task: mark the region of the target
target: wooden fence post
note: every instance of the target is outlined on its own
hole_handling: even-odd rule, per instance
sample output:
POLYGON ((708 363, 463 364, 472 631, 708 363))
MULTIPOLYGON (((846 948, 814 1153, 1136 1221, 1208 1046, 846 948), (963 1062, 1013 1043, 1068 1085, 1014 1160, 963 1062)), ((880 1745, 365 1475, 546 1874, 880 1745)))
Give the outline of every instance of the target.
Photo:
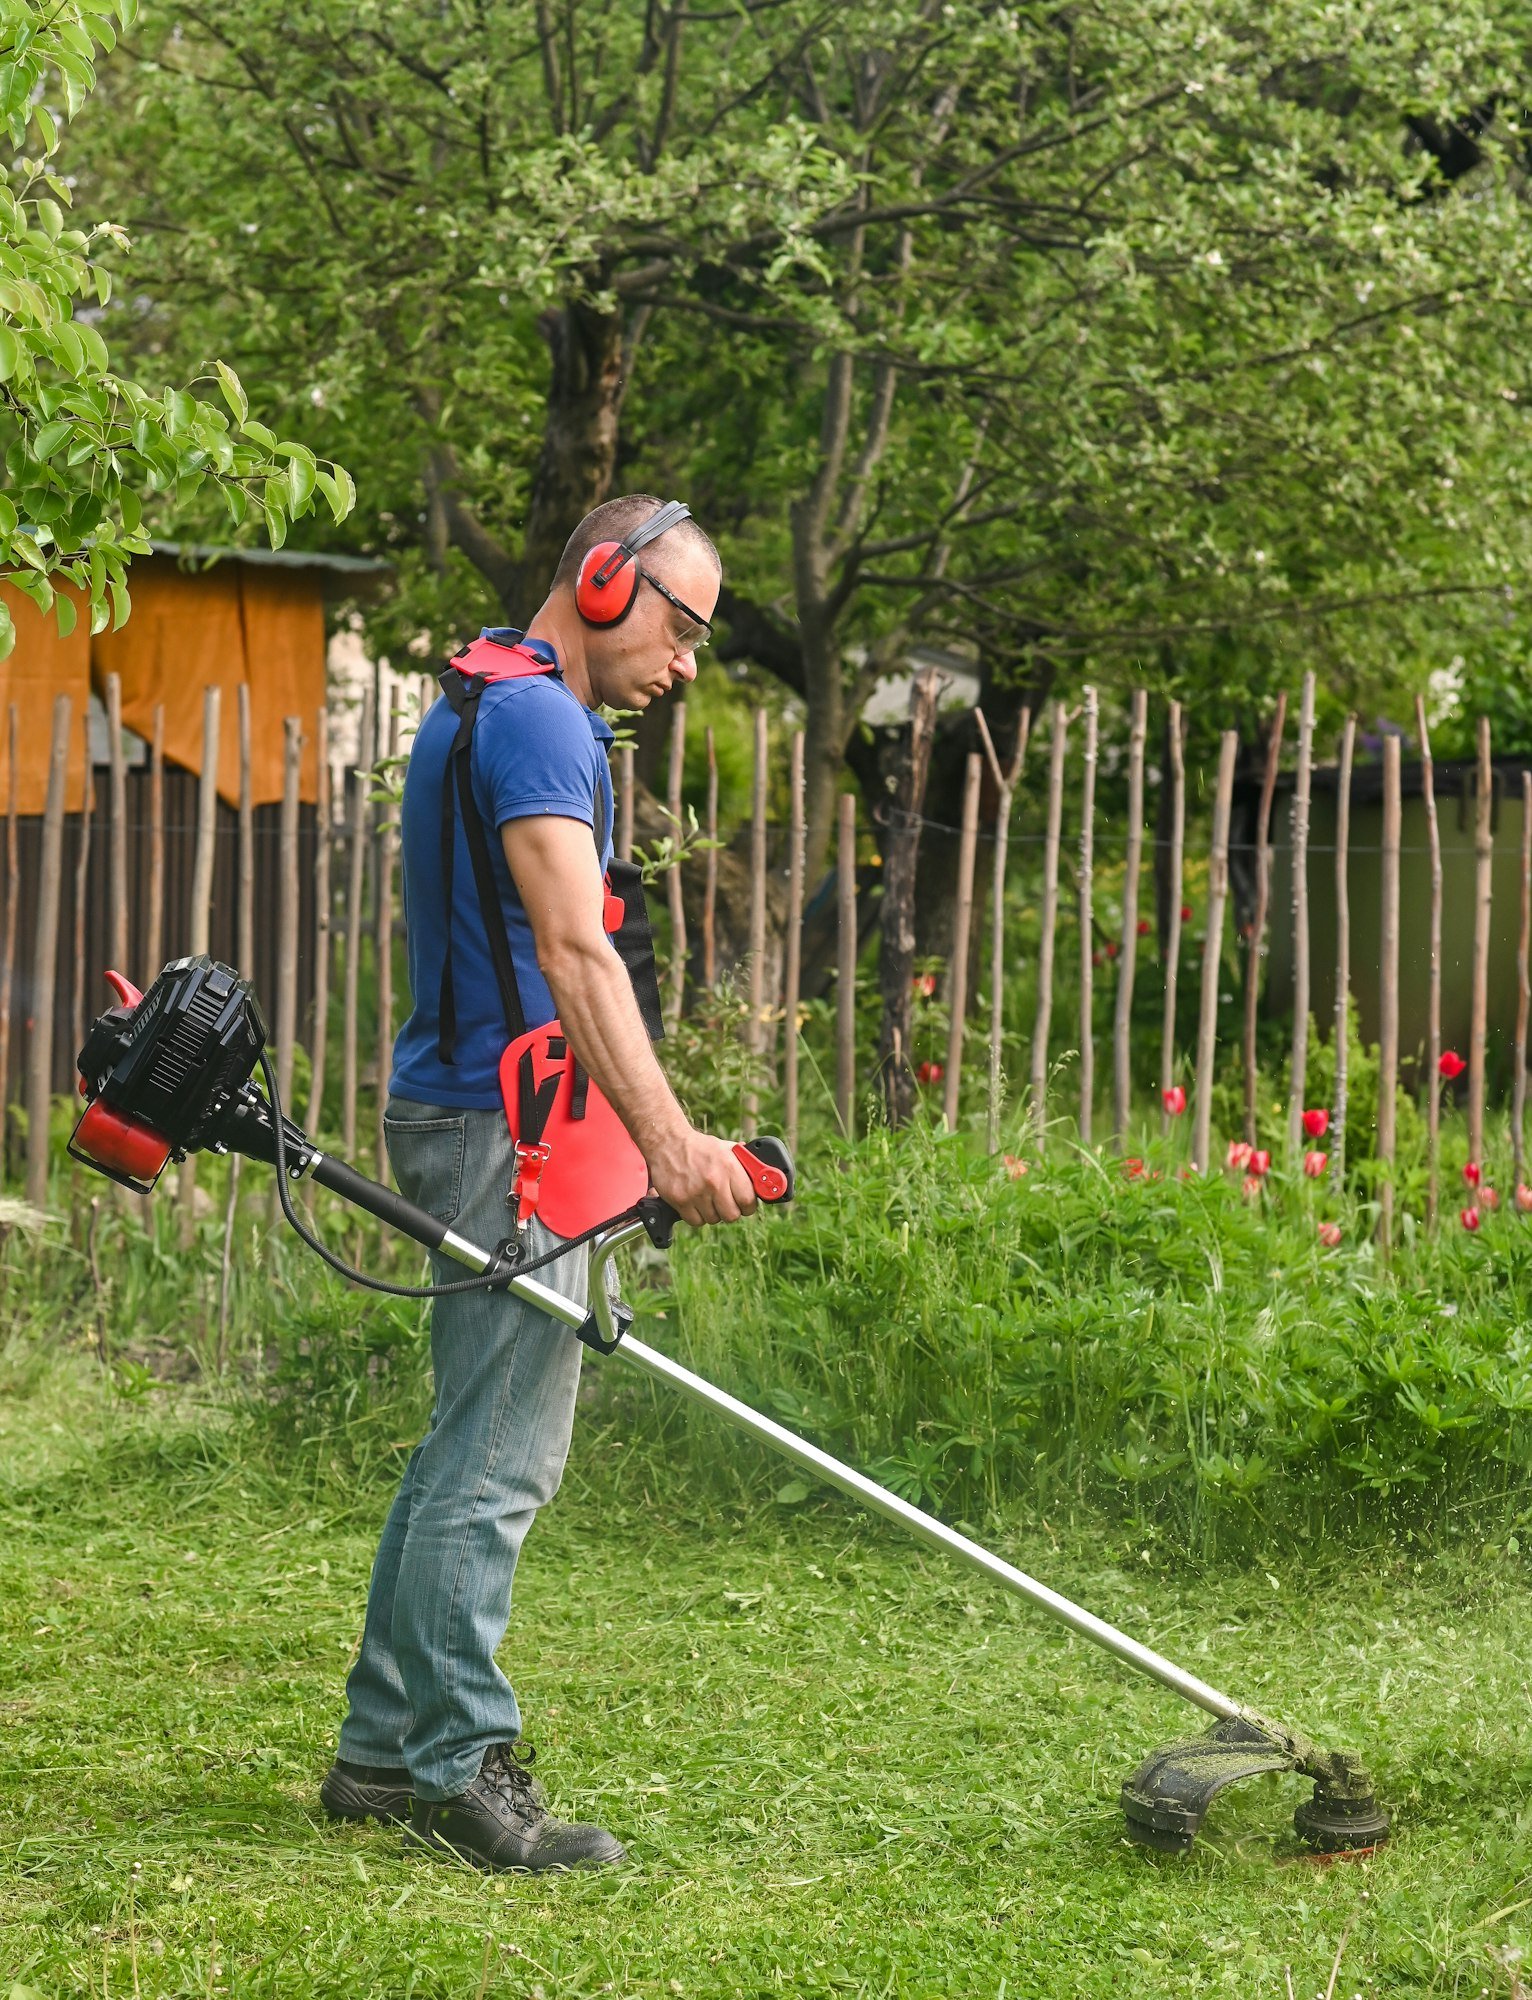
POLYGON ((1044 880, 1039 949, 1037 1008, 1032 1041, 1030 1073, 1032 1123, 1039 1144, 1045 1133, 1047 1068, 1058 900, 1058 880, 1068 716, 1063 701, 1053 701, 1044 861, 1044 880))
POLYGON ((255 951, 254 917, 255 852, 253 819, 252 728, 250 689, 246 682, 238 687, 238 730, 239 790, 237 814, 237 866, 236 943, 238 968, 246 978, 253 978, 255 951))
POLYGON ((683 895, 680 854, 684 833, 682 821, 682 788, 686 723, 685 700, 677 699, 673 717, 670 742, 667 802, 672 821, 672 837, 675 844, 675 857, 666 877, 672 936, 672 954, 667 1028, 673 1034, 678 1026, 683 1008, 686 972, 687 934, 683 895))
POLYGON ((17 704, 8 704, 7 751, 6 866, 6 901, 3 940, 0 944, 0 1183, 4 1180, 9 1164, 11 1018, 20 885, 17 800, 18 717, 17 704))
POLYGON ((313 1029, 311 1051, 311 1087, 308 1112, 308 1130, 316 1135, 320 1130, 326 1077, 332 924, 331 895, 331 783, 328 750, 328 715, 322 705, 315 718, 316 764, 316 818, 313 1029))
POLYGON ((1334 1040, 1334 1131, 1332 1141, 1334 1175, 1338 1179, 1344 1174, 1348 1104, 1350 961, 1349 840, 1356 716, 1349 713, 1344 726, 1338 775, 1335 880, 1337 912, 1337 959, 1334 1040))
POLYGON ((1079 1139, 1087 1147, 1092 1141, 1094 1085, 1094 1009, 1093 980, 1094 934, 1093 900, 1095 784, 1098 758, 1099 713, 1096 687, 1088 685, 1083 690, 1085 736, 1083 766, 1078 882, 1080 973, 1080 1090, 1079 1139))
POLYGON ((164 946, 165 821, 164 814, 164 760, 165 706, 159 701, 153 709, 150 756, 149 817, 150 821, 148 922, 144 959, 145 989, 164 967, 164 946))
POLYGON ((858 937, 856 878, 856 803, 854 794, 846 792, 839 798, 838 897, 837 1068, 836 1109, 844 1136, 855 1137, 854 1101, 855 1087, 855 979, 858 937))
POLYGON ((1272 858, 1270 824, 1285 724, 1286 692, 1280 691, 1269 734, 1256 837, 1256 900, 1246 970, 1244 1038, 1245 1139, 1253 1148, 1257 1142, 1257 1031, 1261 972, 1269 905, 1272 858))
POLYGON ((1401 804, 1400 738, 1392 733, 1384 738, 1384 779, 1379 994, 1379 1074, 1376 1152, 1380 1168, 1378 1240, 1386 1257, 1392 1247, 1394 1203, 1393 1173, 1396 1149, 1396 1102, 1399 1044, 1399 919, 1401 804))
POLYGON ((279 893, 275 1068, 284 1109, 293 1116, 292 1083, 297 1035, 297 997, 300 885, 299 860, 299 790, 303 741, 300 717, 288 716, 283 720, 283 783, 279 827, 279 893))
POLYGON ((93 829, 94 785, 91 751, 89 706, 88 701, 81 717, 81 742, 83 766, 83 791, 74 881, 73 920, 71 963, 72 992, 71 1031, 74 1051, 83 1047, 89 998, 86 987, 86 960, 85 945, 88 881, 93 829))
POLYGON ((786 1136, 790 1148, 797 1148, 799 1103, 798 1076, 799 1040, 798 1012, 801 984, 801 947, 806 837, 804 732, 795 731, 791 746, 790 781, 790 836, 784 1008, 784 1083, 786 1136))
POLYGON ((342 1149, 347 1160, 355 1161, 357 1119, 360 955, 363 929, 365 865, 369 834, 370 781, 375 725, 373 691, 370 685, 364 687, 348 815, 348 866, 343 999, 342 1098, 342 1149))
POLYGON ((1482 1168, 1485 1100, 1489 946, 1492 909, 1492 835, 1493 779, 1489 718, 1480 715, 1477 726, 1477 751, 1475 837, 1476 860, 1469 1077, 1468 1131, 1470 1162, 1482 1168))
MULTIPOLYGON (((389 1166, 384 1127, 384 1118, 393 1048, 393 975, 394 871, 398 840, 397 818, 398 802, 391 797, 386 807, 375 851, 378 880, 376 951, 378 1011, 376 1039, 375 1130, 374 1179, 386 1184, 389 1166)), ((397 703, 392 704, 386 730, 387 752, 391 765, 399 755, 401 719, 397 703)), ((384 739, 384 719, 378 716, 378 739, 381 746, 384 739)))
POLYGON ((131 976, 127 839, 127 775, 122 743, 121 676, 114 672, 104 677, 108 731, 109 783, 109 881, 110 901, 108 950, 110 966, 131 976))
POLYGON ((1162 1137, 1168 1133, 1171 1120, 1164 1098, 1174 1083, 1175 1039, 1184 882, 1185 785, 1184 772, 1184 730, 1181 703, 1173 701, 1169 704, 1168 727, 1171 793, 1170 901, 1165 965, 1160 1074, 1162 1137))
POLYGON ((47 1205, 51 1087, 59 916, 62 885, 65 783, 73 701, 64 693, 55 698, 42 840, 39 899, 34 937, 31 1015, 32 1022, 27 1051, 27 1162, 25 1197, 29 1205, 41 1211, 47 1205))
POLYGON ((991 960, 990 1037, 988 1055, 987 1148, 991 1155, 998 1150, 1003 1020, 1004 954, 1004 906, 1012 803, 1024 763, 1031 722, 1030 707, 1022 707, 1011 763, 1002 769, 982 708, 974 711, 998 795, 991 892, 991 960))
POLYGON ((1439 1141, 1441 1090, 1441 980, 1443 896, 1443 869, 1440 833, 1434 789, 1434 770, 1423 698, 1417 694, 1415 708, 1422 763, 1422 787, 1426 813, 1431 876, 1428 999, 1428 1177, 1426 1215, 1428 1229, 1435 1226, 1438 1211, 1439 1141))
POLYGON ((876 1073, 881 1087, 887 1125, 896 1130, 908 1121, 913 1107, 914 1075, 910 1060, 911 1050, 916 881, 922 818, 942 678, 933 666, 918 668, 910 685, 908 731, 898 739, 886 825, 881 844, 883 889, 878 976, 881 1002, 876 1073))
POLYGON ((979 801, 984 761, 978 752, 968 754, 962 810, 954 934, 949 976, 949 1030, 944 1088, 944 1115, 948 1130, 956 1130, 959 1116, 961 1071, 967 1001, 968 967, 973 907, 979 801))
MULTIPOLYGON (((220 746, 221 692, 215 684, 204 689, 202 755, 197 797, 197 816, 191 892, 188 947, 190 955, 206 954, 210 948, 211 905, 215 855, 218 763, 220 746)), ((194 1200, 197 1176, 197 1155, 191 1154, 180 1166, 177 1189, 182 1247, 190 1245, 195 1227, 194 1200)))
MULTIPOLYGON (((752 788, 751 874, 749 949, 750 962, 749 983, 750 1024, 747 1046, 757 1060, 763 1056, 767 1042, 765 1018, 767 850, 767 718, 765 708, 757 707, 754 717, 752 788)), ((753 1087, 745 1094, 745 1137, 754 1137, 758 1112, 758 1096, 753 1087)))
POLYGON ((1113 1044, 1113 1142, 1120 1153, 1125 1139, 1131 1112, 1131 1015, 1136 972, 1138 933, 1139 883, 1143 843, 1144 770, 1147 729, 1147 689, 1137 687, 1132 692, 1128 766, 1128 819, 1117 988, 1114 1003, 1113 1044))
POLYGON ((707 769, 706 840, 702 934, 703 984, 710 993, 716 982, 716 909, 718 866, 718 771, 714 730, 710 724, 705 731, 707 769))
POLYGON ((1211 1142, 1211 1107, 1225 910, 1228 888, 1228 848, 1238 731, 1223 732, 1214 803, 1205 939, 1201 978, 1199 1025, 1195 1078, 1195 1106, 1191 1167, 1195 1173, 1208 1171, 1211 1142))
POLYGON ((634 751, 632 743, 623 743, 618 752, 619 783, 617 846, 618 858, 625 862, 631 862, 634 843, 634 751))
POLYGON ((1520 924, 1518 946, 1518 993, 1512 1111, 1513 1191, 1525 1184, 1524 1125, 1526 1095, 1529 1013, 1532 1008, 1532 772, 1522 771, 1522 809, 1520 875, 1520 924))
POLYGON ((1310 1003, 1310 936, 1307 870, 1310 822, 1316 677, 1312 671, 1305 673, 1301 691, 1296 774, 1291 820, 1294 992, 1294 1019, 1290 1069, 1290 1098, 1288 1110, 1288 1156, 1296 1156, 1301 1148, 1310 1003))

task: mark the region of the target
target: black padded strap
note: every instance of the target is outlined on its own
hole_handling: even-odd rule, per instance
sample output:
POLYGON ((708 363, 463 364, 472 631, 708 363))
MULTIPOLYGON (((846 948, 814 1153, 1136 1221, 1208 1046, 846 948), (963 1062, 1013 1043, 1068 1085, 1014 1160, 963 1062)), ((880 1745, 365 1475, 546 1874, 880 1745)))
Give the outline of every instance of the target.
POLYGON ((458 729, 450 750, 442 796, 441 841, 444 904, 445 945, 439 1001, 438 1055, 443 1064, 452 1064, 457 1030, 451 952, 456 810, 460 810, 474 875, 477 898, 509 1040, 516 1041, 526 1030, 511 948, 484 828, 473 797, 471 771, 472 735, 485 682, 478 675, 466 681, 458 670, 450 667, 440 678, 444 693, 458 717, 458 729))
MULTIPOLYGON (((562 1079, 563 1067, 553 1068, 538 1086, 535 1077, 532 1048, 526 1048, 522 1053, 517 1065, 518 1143, 530 1146, 540 1143, 562 1079)), ((562 1064, 567 1054, 567 1045, 562 1038, 549 1038, 548 1055, 553 1062, 562 1064)))

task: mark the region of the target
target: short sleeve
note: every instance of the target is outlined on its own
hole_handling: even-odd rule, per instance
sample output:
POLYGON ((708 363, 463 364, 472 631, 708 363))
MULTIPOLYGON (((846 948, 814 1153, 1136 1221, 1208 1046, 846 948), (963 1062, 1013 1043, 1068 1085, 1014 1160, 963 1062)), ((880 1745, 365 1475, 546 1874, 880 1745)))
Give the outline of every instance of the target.
POLYGON ((477 803, 497 830, 509 821, 545 813, 576 819, 594 827, 596 789, 600 782, 595 743, 584 711, 572 695, 550 679, 538 678, 507 683, 493 702, 483 700, 474 733, 474 780, 477 803))

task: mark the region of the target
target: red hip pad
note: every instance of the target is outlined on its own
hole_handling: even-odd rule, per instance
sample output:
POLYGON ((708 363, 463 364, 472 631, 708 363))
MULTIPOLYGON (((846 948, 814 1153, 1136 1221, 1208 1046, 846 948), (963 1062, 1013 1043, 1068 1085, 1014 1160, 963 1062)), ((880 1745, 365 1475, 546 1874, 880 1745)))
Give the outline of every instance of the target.
POLYGON ((528 1032, 507 1046, 500 1060, 499 1079, 510 1135, 520 1146, 544 1145, 549 1149, 540 1173, 535 1212, 557 1236, 572 1237, 631 1207, 647 1193, 650 1178, 642 1154, 594 1080, 582 1078, 583 1115, 576 1116, 576 1061, 557 1020, 528 1032), (541 1129, 524 1131, 523 1106, 535 1107, 533 1120, 541 1129))

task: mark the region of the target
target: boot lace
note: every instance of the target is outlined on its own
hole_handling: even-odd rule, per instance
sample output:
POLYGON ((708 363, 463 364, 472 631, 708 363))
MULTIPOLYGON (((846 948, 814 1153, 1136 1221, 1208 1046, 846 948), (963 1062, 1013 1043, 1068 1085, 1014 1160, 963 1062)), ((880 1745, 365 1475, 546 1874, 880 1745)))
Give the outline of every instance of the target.
POLYGON ((530 1771, 536 1755, 534 1746, 503 1743, 493 1747, 482 1768, 481 1777, 511 1811, 529 1827, 545 1816, 546 1810, 530 1771))

